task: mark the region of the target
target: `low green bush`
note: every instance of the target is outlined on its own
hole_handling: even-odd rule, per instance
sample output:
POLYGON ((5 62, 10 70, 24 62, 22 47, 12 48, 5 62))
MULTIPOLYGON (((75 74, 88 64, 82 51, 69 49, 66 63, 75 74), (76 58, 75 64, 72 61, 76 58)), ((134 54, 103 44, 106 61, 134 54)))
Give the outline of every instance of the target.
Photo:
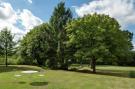
POLYGON ((130 71, 129 74, 130 79, 131 78, 135 78, 135 71, 130 71))

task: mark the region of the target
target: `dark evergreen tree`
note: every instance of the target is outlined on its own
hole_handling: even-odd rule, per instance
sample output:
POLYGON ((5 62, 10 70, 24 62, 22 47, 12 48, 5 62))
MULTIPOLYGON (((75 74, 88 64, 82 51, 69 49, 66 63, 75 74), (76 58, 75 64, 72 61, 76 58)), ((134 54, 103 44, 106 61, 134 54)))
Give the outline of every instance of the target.
POLYGON ((64 2, 60 2, 55 8, 52 17, 51 15, 50 23, 54 30, 55 30, 55 34, 57 42, 57 55, 58 61, 60 65, 60 68, 63 69, 67 69, 68 67, 67 59, 65 57, 66 53, 65 51, 66 47, 66 43, 65 43, 67 39, 66 34, 65 27, 68 21, 69 22, 72 18, 72 14, 70 9, 65 7, 65 3, 64 2))

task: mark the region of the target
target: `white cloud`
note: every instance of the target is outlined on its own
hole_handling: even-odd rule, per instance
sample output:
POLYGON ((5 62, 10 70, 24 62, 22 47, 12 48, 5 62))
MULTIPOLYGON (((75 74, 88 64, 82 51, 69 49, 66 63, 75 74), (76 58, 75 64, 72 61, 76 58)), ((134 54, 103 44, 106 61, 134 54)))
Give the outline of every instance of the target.
POLYGON ((26 28, 24 29, 32 29, 33 27, 38 25, 42 23, 43 21, 39 18, 35 16, 31 13, 32 12, 26 9, 24 9, 20 14, 20 18, 18 18, 22 21, 22 25, 26 28))
POLYGON ((32 4, 32 0, 28 0, 29 3, 32 4))
POLYGON ((42 23, 43 21, 39 18, 33 15, 32 12, 26 9, 22 10, 22 11, 18 9, 16 12, 12 7, 11 4, 6 2, 0 1, 0 30, 1 30, 6 27, 10 30, 11 30, 12 33, 15 34, 16 38, 14 39, 18 39, 25 35, 29 30, 30 29, 34 28, 33 27, 38 25, 42 23), (21 28, 18 27, 21 26, 21 28), (22 22, 19 22, 20 21, 22 22))
MULTIPOLYGON (((2 2, 0 2, 0 30, 1 30, 6 27, 11 30, 12 33, 15 34, 16 34, 16 36, 24 33, 24 32, 14 25, 17 23, 18 18, 17 13, 12 7, 10 3, 2 2)), ((20 38, 15 38, 18 39, 20 38)))
POLYGON ((6 27, 10 30, 11 30, 12 34, 16 35, 15 36, 15 40, 19 40, 21 38, 25 35, 25 31, 24 31, 20 29, 14 25, 10 23, 6 22, 4 22, 0 20, 0 24, 1 22, 0 26, 0 30, 1 30, 6 27))
POLYGON ((17 18, 18 20, 16 12, 14 11, 11 5, 11 4, 3 2, 4 3, 0 3, 0 19, 5 21, 9 23, 13 23, 12 24, 16 23, 17 18))
POLYGON ((135 1, 133 0, 94 0, 88 3, 89 4, 84 4, 80 7, 75 7, 75 10, 77 14, 81 17, 88 14, 92 14, 96 12, 97 13, 110 15, 112 17, 116 18, 123 27, 124 27, 130 24, 135 24, 135 1))

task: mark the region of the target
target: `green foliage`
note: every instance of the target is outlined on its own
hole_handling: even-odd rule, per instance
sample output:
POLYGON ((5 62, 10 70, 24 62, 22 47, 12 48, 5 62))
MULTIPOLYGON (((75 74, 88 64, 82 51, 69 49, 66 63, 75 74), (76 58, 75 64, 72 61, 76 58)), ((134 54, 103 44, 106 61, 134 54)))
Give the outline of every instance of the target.
POLYGON ((135 71, 130 71, 129 74, 130 79, 131 78, 135 78, 135 71))
POLYGON ((0 35, 0 51, 1 55, 5 55, 5 61, 6 67, 8 65, 7 61, 8 62, 7 56, 11 56, 14 52, 14 47, 15 49, 14 45, 15 47, 15 41, 13 41, 14 37, 11 32, 11 30, 10 32, 7 28, 3 28, 5 29, 1 30, 0 35))
POLYGON ((69 68, 68 67, 68 59, 64 57, 67 55, 66 48, 65 42, 67 39, 65 28, 65 27, 68 21, 69 22, 72 18, 72 14, 70 10, 70 9, 65 7, 65 3, 64 2, 60 2, 55 8, 53 14, 50 19, 50 24, 54 30, 55 31, 55 35, 57 42, 57 56, 60 67, 60 68, 65 69, 69 68))
POLYGON ((13 34, 12 36, 11 30, 10 32, 7 28, 3 28, 5 29, 1 30, 0 35, 0 45, 1 51, 0 49, 1 53, 2 54, 6 53, 4 51, 7 49, 8 53, 8 55, 11 55, 13 52, 13 47, 15 44, 14 40, 13 42, 14 36, 13 34), (6 48, 6 47, 7 47, 7 48, 6 48))
MULTIPOLYGON (((17 65, 19 61, 16 56, 12 55, 14 56, 7 56, 8 58, 8 64, 11 65, 17 65)), ((5 56, 0 56, 0 65, 4 65, 5 63, 5 56)))
MULTIPOLYGON (((94 73, 95 71, 96 62, 103 64, 125 65, 130 64, 133 60, 134 53, 131 51, 133 47, 131 42, 133 37, 133 33, 132 33, 127 30, 122 30, 119 24, 115 19, 108 16, 109 15, 98 14, 94 14, 85 16, 81 18, 73 19, 72 18, 72 13, 70 9, 65 7, 65 3, 64 2, 60 2, 54 9, 53 13, 48 24, 46 23, 43 24, 34 28, 25 36, 21 42, 19 47, 16 49, 18 50, 17 55, 22 55, 18 57, 20 59, 19 63, 28 64, 32 64, 45 65, 50 68, 55 68, 68 69, 68 66, 73 63, 82 63, 80 64, 87 63, 91 63, 92 68, 94 73)), ((2 46, 0 44, 0 51, 1 49, 2 51, 2 46)))
POLYGON ((54 52, 56 51, 53 49, 55 47, 53 42, 55 41, 51 38, 54 38, 52 37, 53 35, 51 27, 47 24, 43 24, 34 28, 25 36, 21 42, 20 51, 21 56, 25 61, 27 63, 33 64, 34 60, 35 61, 39 64, 37 65, 44 65, 46 60, 50 57, 53 57, 53 55, 50 55, 50 50, 51 52, 55 51, 54 52))
MULTIPOLYGON (((115 19, 110 17, 106 15, 101 14, 92 14, 94 15, 89 15, 82 17, 84 18, 79 18, 73 21, 67 25, 67 31, 69 39, 68 44, 69 45, 76 45, 74 46, 78 49, 77 50, 75 54, 76 57, 82 59, 89 58, 92 62, 92 66, 95 67, 95 61, 98 59, 102 59, 105 57, 111 57, 117 59, 118 59, 119 56, 123 56, 129 54, 129 53, 131 49, 131 37, 129 36, 129 32, 122 31, 118 23, 115 19)), ((95 70, 94 69, 93 67, 93 73, 95 70)))

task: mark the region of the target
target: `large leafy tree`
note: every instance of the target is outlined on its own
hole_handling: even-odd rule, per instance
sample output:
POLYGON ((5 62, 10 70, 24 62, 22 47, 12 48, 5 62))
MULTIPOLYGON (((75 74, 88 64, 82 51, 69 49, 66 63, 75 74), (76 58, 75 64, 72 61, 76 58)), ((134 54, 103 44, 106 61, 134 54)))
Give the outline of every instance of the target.
POLYGON ((0 35, 0 49, 1 55, 5 55, 5 64, 7 68, 8 64, 8 58, 7 57, 13 53, 13 50, 15 45, 15 41, 12 39, 14 39, 14 35, 12 35, 11 30, 10 32, 7 28, 3 28, 5 29, 1 30, 0 35))
POLYGON ((96 61, 97 59, 101 59, 106 57, 110 57, 116 59, 120 59, 117 57, 121 56, 126 55, 130 52, 131 48, 131 37, 129 36, 129 32, 122 31, 119 24, 115 19, 108 16, 109 15, 97 14, 92 14, 94 15, 89 15, 82 17, 84 18, 79 18, 73 21, 67 25, 67 31, 69 39, 68 44, 69 45, 76 45, 77 50, 75 54, 75 56, 80 58, 82 59, 89 58, 89 59, 91 62, 91 66, 93 70, 94 74, 96 71, 96 61))
POLYGON ((55 30, 55 34, 57 42, 57 56, 60 66, 60 68, 65 69, 69 68, 68 67, 67 59, 63 57, 66 55, 65 48, 66 48, 65 46, 65 42, 67 38, 66 35, 65 27, 68 21, 69 22, 72 18, 72 14, 70 9, 65 7, 65 3, 64 2, 60 2, 55 8, 52 17, 51 15, 50 23, 54 30, 55 30))
POLYGON ((20 46, 21 48, 20 52, 21 54, 22 59, 26 60, 25 61, 25 63, 29 64, 31 63, 32 65, 32 61, 36 61, 38 65, 42 66, 43 65, 44 65, 46 60, 49 58, 54 62, 56 60, 52 58, 54 58, 54 54, 56 54, 54 48, 55 47, 54 43, 55 43, 52 36, 53 36, 51 27, 47 24, 43 23, 45 24, 42 24, 34 28, 28 33, 26 35, 21 42, 20 46))

